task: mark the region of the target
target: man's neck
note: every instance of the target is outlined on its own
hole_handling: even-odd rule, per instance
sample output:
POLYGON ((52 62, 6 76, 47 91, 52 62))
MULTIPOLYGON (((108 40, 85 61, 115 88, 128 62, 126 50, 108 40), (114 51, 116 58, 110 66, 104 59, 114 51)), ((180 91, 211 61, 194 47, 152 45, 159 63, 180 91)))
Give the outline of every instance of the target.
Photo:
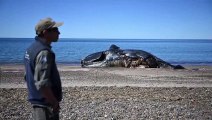
POLYGON ((51 40, 49 40, 43 37, 41 37, 41 41, 45 43, 46 44, 51 45, 51 40))

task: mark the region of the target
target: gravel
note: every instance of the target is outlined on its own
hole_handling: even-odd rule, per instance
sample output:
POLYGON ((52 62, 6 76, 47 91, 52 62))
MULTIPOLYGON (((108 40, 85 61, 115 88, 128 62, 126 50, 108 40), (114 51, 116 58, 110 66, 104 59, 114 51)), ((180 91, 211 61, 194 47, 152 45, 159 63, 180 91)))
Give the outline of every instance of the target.
MULTIPOLYGON (((185 120, 189 119, 196 120, 212 120, 212 67, 210 66, 198 67, 196 70, 196 67, 178 71, 163 69, 132 69, 118 68, 96 69, 91 69, 69 66, 64 65, 59 67, 63 85, 63 100, 61 103, 61 109, 60 116, 61 120, 118 120, 167 119, 178 119, 185 120), (148 85, 145 87, 136 87, 132 85, 139 85, 137 86, 148 85)), ((31 111, 32 109, 30 104, 27 100, 27 91, 25 83, 23 79, 24 74, 24 70, 23 66, 6 65, 0 67, 0 120, 27 120, 31 119, 31 111)))
MULTIPOLYGON (((172 88, 152 88, 130 87, 100 87, 91 86, 87 87, 69 87, 63 88, 63 100, 61 103, 61 109, 60 118, 63 120, 75 119, 78 120, 86 119, 93 120, 116 120, 122 119, 126 120, 131 119, 131 120, 146 119, 181 119, 208 120, 212 119, 212 88, 188 88, 184 87, 172 88)), ((26 120, 30 119, 31 113, 31 107, 27 99, 27 90, 24 88, 11 89, 1 88, 0 91, 0 119, 5 120, 26 120)))

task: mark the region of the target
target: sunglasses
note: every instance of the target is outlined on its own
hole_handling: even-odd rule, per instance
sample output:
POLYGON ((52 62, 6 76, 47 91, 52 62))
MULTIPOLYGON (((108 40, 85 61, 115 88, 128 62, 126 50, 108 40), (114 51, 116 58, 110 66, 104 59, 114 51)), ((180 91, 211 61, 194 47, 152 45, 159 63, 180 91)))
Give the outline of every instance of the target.
POLYGON ((47 30, 47 31, 52 32, 59 32, 58 28, 56 27, 48 29, 47 30))

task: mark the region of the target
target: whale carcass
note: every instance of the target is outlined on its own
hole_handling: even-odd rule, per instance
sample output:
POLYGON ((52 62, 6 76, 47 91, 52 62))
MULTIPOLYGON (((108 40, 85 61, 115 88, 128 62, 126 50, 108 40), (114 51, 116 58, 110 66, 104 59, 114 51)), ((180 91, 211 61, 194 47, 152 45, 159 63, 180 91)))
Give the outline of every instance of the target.
POLYGON ((141 50, 128 49, 124 50, 120 49, 119 47, 115 45, 111 45, 109 49, 105 51, 102 51, 91 54, 87 56, 83 59, 81 61, 81 66, 84 67, 125 67, 129 68, 132 67, 151 68, 166 68, 179 69, 183 69, 185 68, 180 65, 171 65, 170 63, 166 62, 159 58, 155 56, 148 52, 141 50))

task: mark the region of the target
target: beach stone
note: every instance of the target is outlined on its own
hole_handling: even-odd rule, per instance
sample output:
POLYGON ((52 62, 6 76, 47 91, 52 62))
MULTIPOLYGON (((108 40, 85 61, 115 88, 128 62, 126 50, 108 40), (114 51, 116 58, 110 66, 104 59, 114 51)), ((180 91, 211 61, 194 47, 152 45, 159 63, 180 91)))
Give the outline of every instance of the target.
MULTIPOLYGON (((61 104, 61 111, 60 116, 62 120, 71 119, 92 119, 96 120, 127 119, 137 120, 138 119, 212 119, 212 98, 212 88, 194 88, 190 89, 186 88, 149 88, 127 87, 97 87, 73 87, 63 88, 64 98, 61 104)), ((30 119, 32 110, 31 106, 27 101, 27 90, 23 88, 18 89, 0 89, 0 101, 1 99, 0 107, 0 119, 19 119, 26 120, 30 119)))

